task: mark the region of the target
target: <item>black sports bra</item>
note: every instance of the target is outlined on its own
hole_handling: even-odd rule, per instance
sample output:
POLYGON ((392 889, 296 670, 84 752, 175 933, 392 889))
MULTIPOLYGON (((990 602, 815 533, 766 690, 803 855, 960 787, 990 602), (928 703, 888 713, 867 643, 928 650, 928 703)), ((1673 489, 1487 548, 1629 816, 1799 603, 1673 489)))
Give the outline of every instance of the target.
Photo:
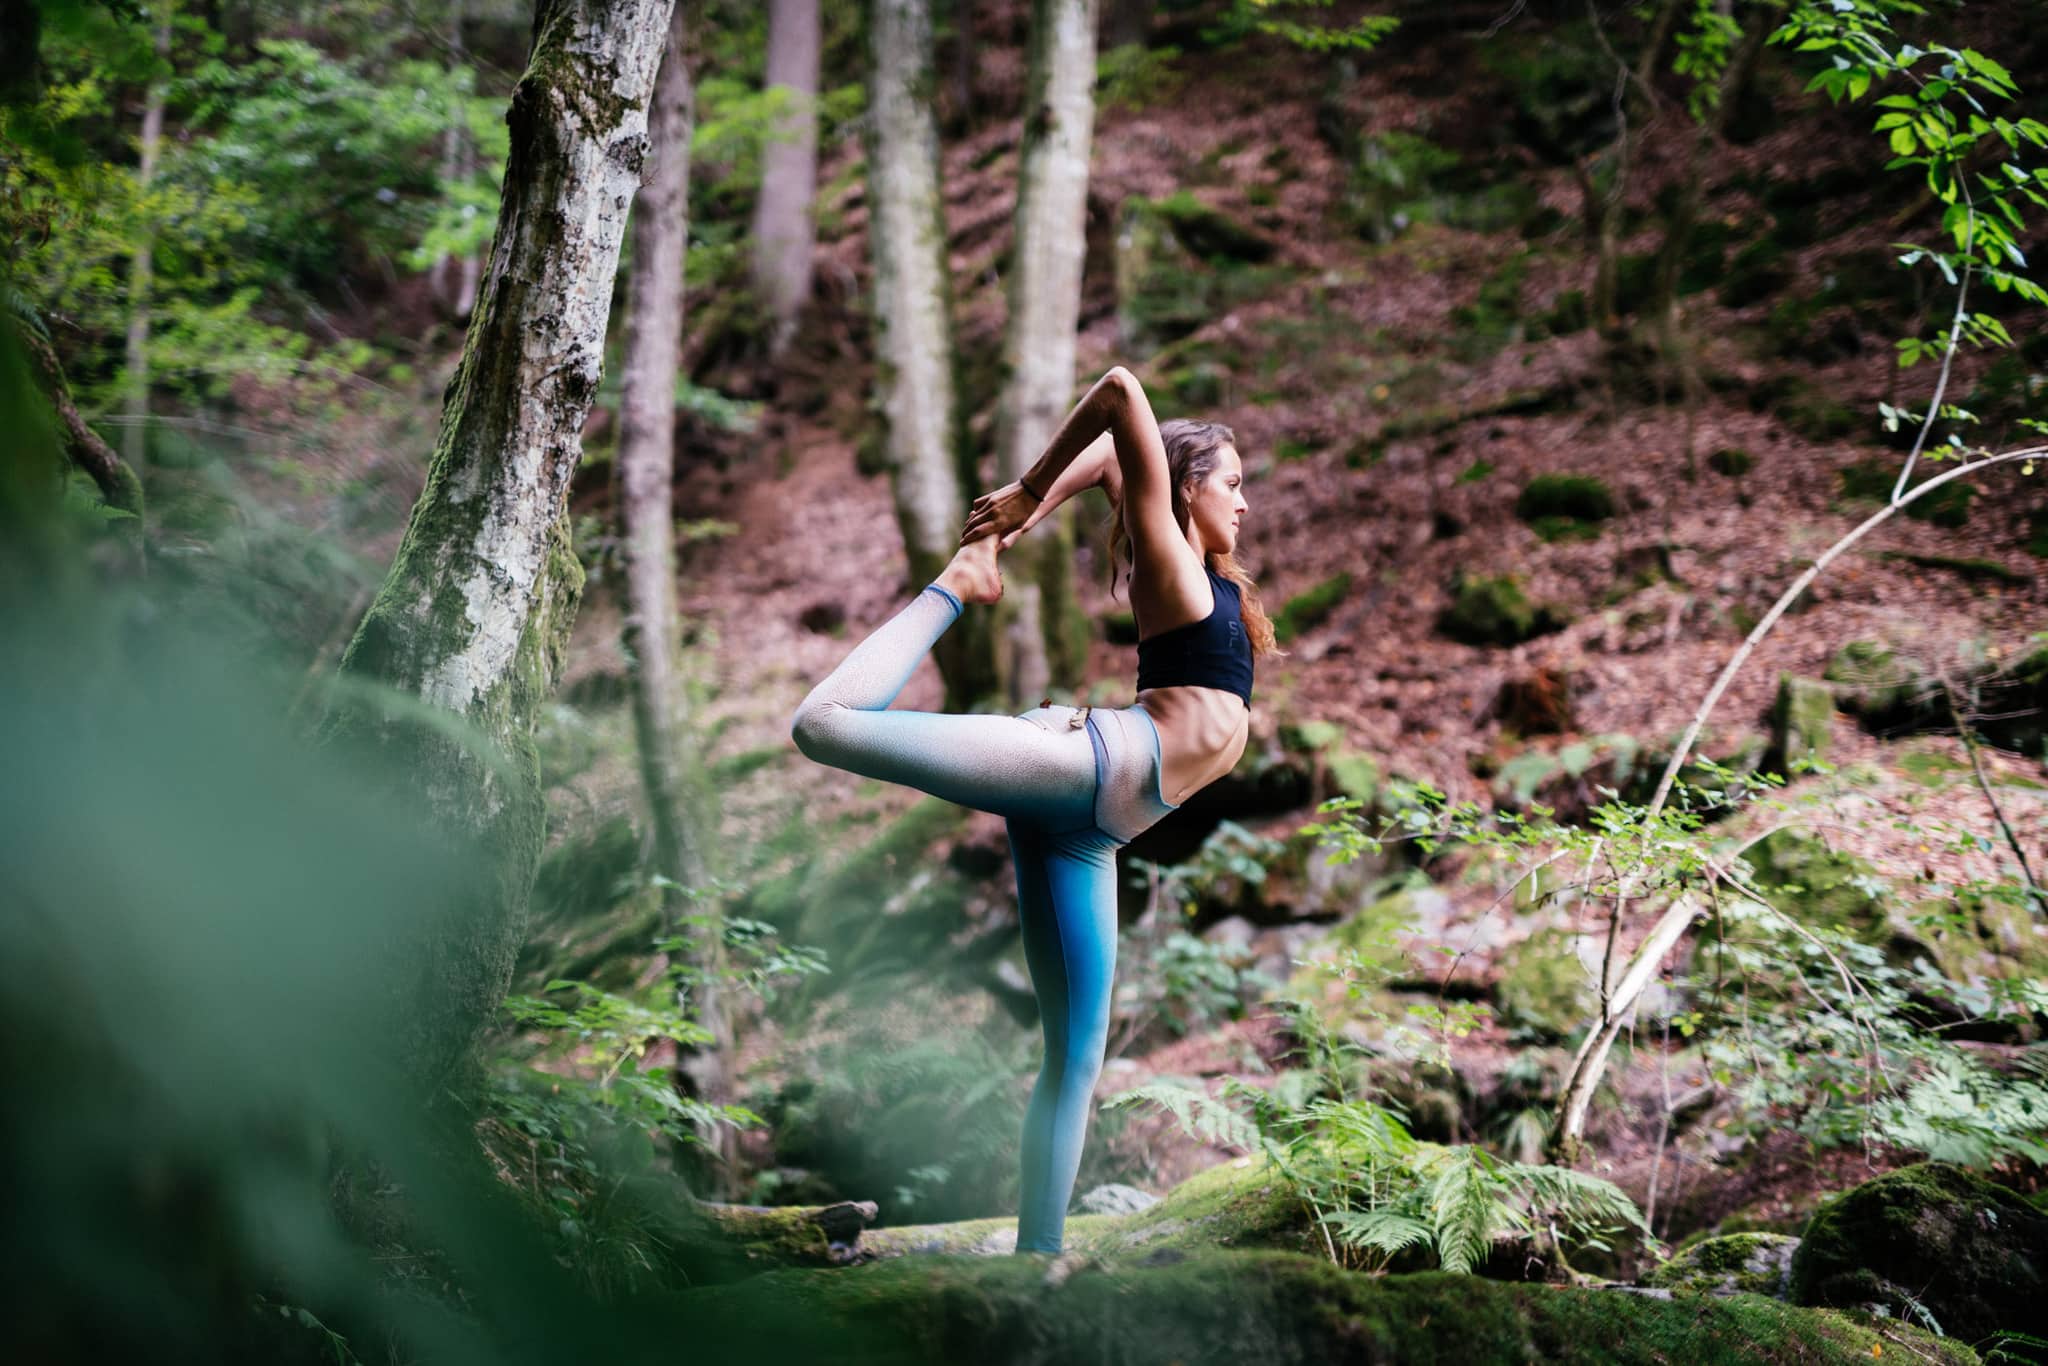
POLYGON ((1241 592, 1236 584, 1204 566, 1212 585, 1214 606, 1207 618, 1169 629, 1139 643, 1137 690, 1182 685, 1207 686, 1237 693, 1249 709, 1253 682, 1252 651, 1241 617, 1241 592))

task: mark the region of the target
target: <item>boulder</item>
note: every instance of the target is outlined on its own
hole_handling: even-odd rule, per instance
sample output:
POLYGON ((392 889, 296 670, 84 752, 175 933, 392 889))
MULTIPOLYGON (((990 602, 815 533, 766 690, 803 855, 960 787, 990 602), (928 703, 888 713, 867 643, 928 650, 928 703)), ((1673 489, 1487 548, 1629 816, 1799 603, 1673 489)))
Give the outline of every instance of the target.
POLYGON ((1790 1297, 1790 1263, 1800 1241, 1797 1237, 1768 1233, 1738 1233, 1703 1239, 1680 1249, 1676 1255, 1643 1278, 1644 1285, 1690 1294, 1701 1294, 1724 1298, 1741 1293, 1755 1293, 1782 1300, 1790 1297))
POLYGON ((2014 1193, 1950 1164, 1923 1163, 1886 1174, 1825 1201, 1810 1220, 1791 1264, 1792 1299, 1802 1305, 1876 1309, 1913 1324, 1932 1320, 1949 1339, 1977 1343, 2004 1329, 2048 1339, 2048 1215, 2014 1193))
POLYGON ((1804 758, 1824 759, 1828 748, 1835 703, 1833 690, 1823 681, 1781 673, 1779 689, 1770 714, 1772 742, 1765 766, 1785 773, 1793 760, 1804 758))

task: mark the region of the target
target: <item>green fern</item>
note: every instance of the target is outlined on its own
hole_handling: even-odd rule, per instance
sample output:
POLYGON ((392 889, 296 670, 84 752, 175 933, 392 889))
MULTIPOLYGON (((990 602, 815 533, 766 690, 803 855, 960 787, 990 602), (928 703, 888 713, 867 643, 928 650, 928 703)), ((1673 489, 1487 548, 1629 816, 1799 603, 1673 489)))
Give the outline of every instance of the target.
POLYGON ((1141 1086, 1106 1098, 1100 1103, 1103 1109, 1151 1103, 1165 1110, 1186 1134, 1204 1143, 1229 1145, 1251 1151, 1261 1147, 1259 1130, 1221 1098, 1211 1098, 1197 1080, 1163 1075, 1141 1086))
POLYGON ((1339 1210, 1323 1217, 1346 1245, 1379 1255, 1367 1269, 1375 1271, 1384 1270, 1392 1258, 1412 1247, 1433 1243, 1435 1231, 1427 1222, 1385 1208, 1361 1211, 1339 1210))
POLYGON ((1477 1147, 1438 1148, 1417 1165, 1427 1180, 1423 1201, 1428 1211, 1434 1247, 1443 1270, 1467 1274, 1485 1260, 1498 1234, 1528 1227, 1526 1217, 1510 1202, 1512 1183, 1504 1178, 1499 1161, 1477 1147))

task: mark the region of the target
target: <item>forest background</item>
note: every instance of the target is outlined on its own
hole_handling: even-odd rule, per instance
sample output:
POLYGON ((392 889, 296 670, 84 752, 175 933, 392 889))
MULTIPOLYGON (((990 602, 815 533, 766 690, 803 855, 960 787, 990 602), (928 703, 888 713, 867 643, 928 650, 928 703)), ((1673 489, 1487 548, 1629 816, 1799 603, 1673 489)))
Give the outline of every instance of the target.
MULTIPOLYGON (((5 1029, 12 1218, 35 1266, 6 1291, 29 1360, 103 1354, 360 1360, 671 1354, 676 1337, 771 1355, 1328 1359, 1338 1343, 1448 1360, 2039 1356, 2048 1241, 2043 619, 2041 220, 2047 42, 2039 4, 1282 5, 1265 0, 693 3, 79 5, 11 6, 0 70, 6 452, 5 1029), (1052 1272, 1006 1257, 1022 1112, 1040 1047, 1000 822, 805 762, 787 736, 803 692, 944 563, 970 498, 1029 467, 1068 402, 1113 363, 1136 371, 1160 413, 1231 423, 1249 475, 1244 551, 1288 654, 1263 663, 1245 761, 1127 849, 1116 1014, 1065 1258, 1052 1272)), ((1136 633, 1092 492, 1005 555, 1006 602, 965 617, 901 703, 970 710, 1129 700, 1136 633)))

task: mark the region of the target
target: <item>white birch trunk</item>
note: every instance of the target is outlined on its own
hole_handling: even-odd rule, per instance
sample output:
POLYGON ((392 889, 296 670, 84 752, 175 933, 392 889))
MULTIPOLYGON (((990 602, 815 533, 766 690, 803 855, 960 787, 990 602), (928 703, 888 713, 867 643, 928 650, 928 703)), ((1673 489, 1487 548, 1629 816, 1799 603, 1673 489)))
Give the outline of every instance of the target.
POLYGON ((789 103, 763 150, 762 184, 752 223, 754 288, 771 316, 770 357, 780 357, 794 335, 798 318, 810 294, 814 232, 812 213, 816 179, 816 96, 819 79, 820 43, 818 0, 770 0, 765 85, 786 91, 789 103))
MULTIPOLYGON (((1005 349, 1007 378, 997 431, 1002 477, 1015 480, 1035 465, 1073 398, 1076 342, 1085 249, 1085 218, 1094 110, 1097 0, 1035 0, 1005 349)), ((1019 547, 1024 567, 1005 590, 1010 616, 1010 701, 1019 705, 1035 704, 1058 681, 1072 685, 1082 661, 1073 657, 1072 617, 1077 611, 1071 566, 1074 550, 1071 516, 1062 508, 1019 547)))
POLYGON ((951 358, 949 295, 936 130, 930 100, 933 42, 928 0, 874 0, 870 25, 873 71, 869 108, 870 248, 873 260, 878 397, 887 432, 887 454, 897 510, 915 578, 929 579, 949 559, 965 515, 955 458, 955 400, 951 358))
MULTIPOLYGON (((709 813, 694 757, 688 752, 687 699, 678 659, 673 503, 676 384, 680 361, 693 105, 693 14, 690 0, 678 0, 648 115, 648 175, 634 203, 624 339, 618 460, 626 562, 624 643, 632 678, 638 759, 656 870, 682 889, 707 887, 709 813)), ((694 965, 707 975, 692 1004, 696 1017, 713 1035, 712 1043, 680 1054, 677 1081, 685 1094, 715 1106, 731 1102, 731 1028, 717 976, 725 967, 720 930, 706 930, 694 965)), ((707 1163, 692 1163, 699 1197, 728 1200, 737 1155, 733 1129, 721 1126, 703 1136, 715 1156, 707 1163)), ((669 933, 684 930, 675 920, 688 906, 680 891, 665 893, 669 933)))
POLYGON ((491 752, 418 717, 354 707, 335 718, 330 734, 373 745, 404 775, 454 842, 478 852, 485 877, 437 915, 395 959, 393 989, 402 999, 415 1074, 435 1080, 462 1061, 502 1002, 525 931, 527 902, 544 835, 545 812, 533 737, 535 715, 554 687, 583 582, 566 521, 566 492, 581 453, 581 430, 599 385, 609 304, 629 205, 647 152, 646 109, 667 34, 673 0, 540 0, 530 63, 510 101, 511 144, 494 243, 461 363, 449 387, 426 485, 386 580, 343 658, 343 673, 382 682, 461 719, 491 752))

